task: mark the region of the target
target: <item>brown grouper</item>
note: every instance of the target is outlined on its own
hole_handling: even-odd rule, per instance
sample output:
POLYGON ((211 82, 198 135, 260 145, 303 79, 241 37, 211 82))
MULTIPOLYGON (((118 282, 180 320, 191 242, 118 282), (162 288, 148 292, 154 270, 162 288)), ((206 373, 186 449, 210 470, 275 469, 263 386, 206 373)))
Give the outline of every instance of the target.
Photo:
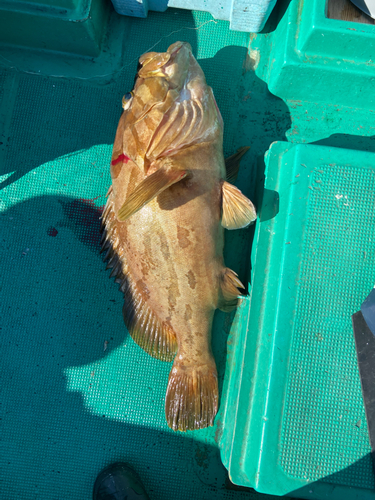
POLYGON ((225 162, 223 155, 223 122, 212 91, 188 43, 176 42, 163 53, 150 52, 141 56, 134 89, 123 98, 124 111, 120 119, 115 139, 111 163, 112 184, 102 218, 102 248, 124 295, 123 317, 134 341, 153 357, 167 361, 174 361, 169 377, 165 403, 166 418, 169 426, 175 430, 199 429, 212 425, 218 406, 217 370, 211 348, 211 330, 215 309, 229 311, 236 307, 243 287, 235 272, 225 267, 223 257, 224 229, 244 228, 256 219, 254 206, 238 189, 228 182, 235 175, 241 157, 248 148, 243 148, 225 162))

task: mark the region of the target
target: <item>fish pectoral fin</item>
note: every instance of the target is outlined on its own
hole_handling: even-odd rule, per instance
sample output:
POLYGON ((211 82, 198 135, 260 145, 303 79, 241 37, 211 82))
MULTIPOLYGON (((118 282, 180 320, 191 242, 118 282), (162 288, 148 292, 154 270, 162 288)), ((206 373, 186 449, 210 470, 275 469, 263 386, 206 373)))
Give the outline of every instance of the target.
POLYGON ((236 308, 238 304, 239 296, 243 295, 240 290, 244 290, 245 288, 235 272, 228 268, 224 268, 221 275, 221 287, 222 297, 219 303, 218 307, 221 311, 225 312, 229 312, 236 308))
POLYGON ((254 205, 247 197, 243 195, 241 191, 233 185, 225 181, 222 183, 222 203, 223 207, 222 214, 222 221, 221 223, 223 227, 230 230, 244 228, 256 220, 256 211, 254 205))
POLYGON ((209 364, 194 366, 184 365, 183 362, 175 360, 170 373, 169 378, 165 401, 165 413, 168 426, 175 431, 195 430, 205 428, 213 425, 214 420, 218 407, 218 386, 216 365, 213 359, 209 364))
POLYGON ((174 168, 162 167, 161 168, 143 180, 130 195, 119 210, 117 217, 119 221, 124 221, 130 217, 162 192, 174 184, 185 178, 188 174, 188 170, 179 170, 174 168))
POLYGON ((238 149, 236 153, 225 159, 225 164, 227 176, 227 182, 233 183, 236 181, 239 169, 241 159, 246 153, 250 148, 249 146, 245 147, 242 147, 238 149))

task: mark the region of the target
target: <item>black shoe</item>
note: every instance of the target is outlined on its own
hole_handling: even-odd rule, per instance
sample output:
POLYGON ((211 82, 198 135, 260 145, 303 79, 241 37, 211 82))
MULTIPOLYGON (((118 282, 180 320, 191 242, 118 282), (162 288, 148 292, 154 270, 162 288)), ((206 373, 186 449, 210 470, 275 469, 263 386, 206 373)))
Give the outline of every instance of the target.
POLYGON ((111 465, 102 470, 95 481, 93 492, 93 500, 150 500, 138 475, 131 467, 124 463, 119 462, 111 465))

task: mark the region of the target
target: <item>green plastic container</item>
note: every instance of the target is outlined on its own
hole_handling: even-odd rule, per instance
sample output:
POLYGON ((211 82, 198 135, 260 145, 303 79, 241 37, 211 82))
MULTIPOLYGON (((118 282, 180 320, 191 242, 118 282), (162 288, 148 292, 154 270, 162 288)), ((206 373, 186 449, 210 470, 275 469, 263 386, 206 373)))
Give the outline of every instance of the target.
POLYGON ((274 31, 254 35, 252 42, 253 57, 256 62, 258 76, 266 81, 272 93, 284 99, 341 104, 354 107, 373 108, 375 104, 374 82, 375 78, 375 25, 365 24, 326 18, 326 0, 313 0, 309 1, 291 0, 289 4, 285 1, 281 1, 280 6, 283 14, 274 31))
POLYGON ((253 487, 263 493, 319 499, 374 499, 375 495, 369 443, 350 316, 357 311, 374 283, 375 270, 374 249, 375 155, 365 152, 280 142, 272 145, 266 156, 265 187, 263 192, 263 177, 261 170, 258 180, 260 215, 255 234, 252 256, 252 292, 239 311, 230 342, 230 366, 228 370, 226 410, 223 422, 222 458, 234 483, 253 487))
POLYGON ((68 78, 72 77, 84 80, 91 79, 110 80, 114 72, 118 71, 123 63, 123 48, 129 33, 129 23, 127 18, 118 19, 109 0, 46 0, 40 3, 35 0, 21 1, 0 0, 0 64, 31 74, 45 74, 68 78))

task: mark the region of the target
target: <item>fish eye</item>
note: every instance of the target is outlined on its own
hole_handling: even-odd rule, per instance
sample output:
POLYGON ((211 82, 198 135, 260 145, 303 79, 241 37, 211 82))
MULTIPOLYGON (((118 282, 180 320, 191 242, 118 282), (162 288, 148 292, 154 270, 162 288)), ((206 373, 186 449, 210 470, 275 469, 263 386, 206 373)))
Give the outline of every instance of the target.
POLYGON ((130 102, 133 97, 134 93, 132 92, 128 92, 123 96, 122 101, 122 106, 124 110, 128 108, 130 104, 130 102))

